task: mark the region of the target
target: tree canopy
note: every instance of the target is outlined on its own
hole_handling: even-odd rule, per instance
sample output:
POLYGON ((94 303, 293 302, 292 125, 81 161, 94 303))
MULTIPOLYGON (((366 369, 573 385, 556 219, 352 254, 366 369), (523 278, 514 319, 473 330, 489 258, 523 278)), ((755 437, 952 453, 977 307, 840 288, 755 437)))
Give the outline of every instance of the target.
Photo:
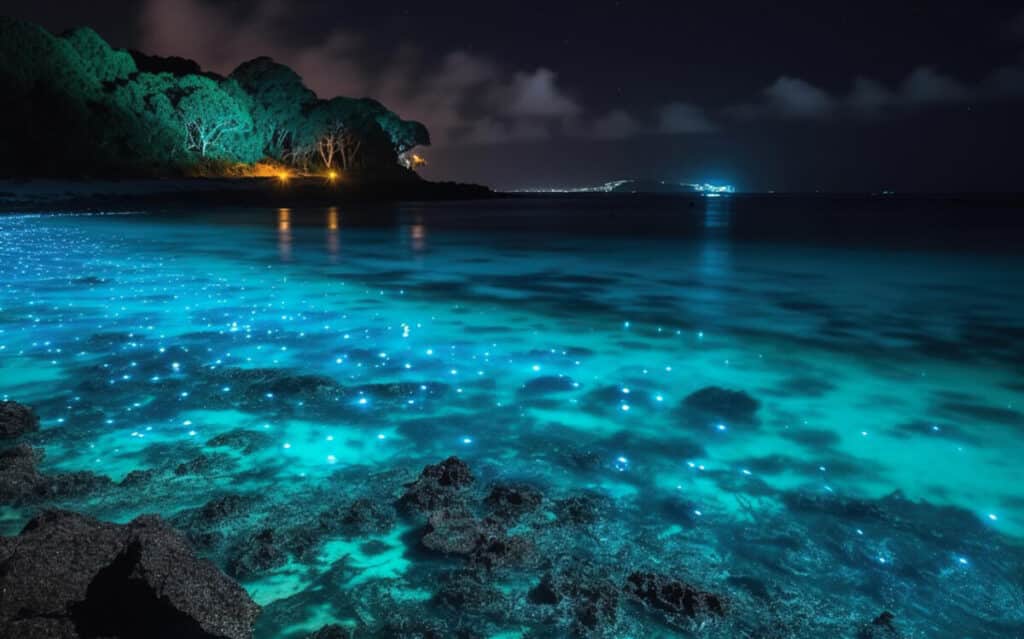
POLYGON ((241 64, 227 79, 204 71, 195 62, 179 58, 164 58, 114 49, 93 30, 81 27, 57 36, 34 24, 0 17, 0 107, 5 116, 0 123, 0 175, 91 175, 104 174, 171 175, 189 172, 192 167, 214 163, 253 164, 265 159, 310 171, 342 169, 372 171, 395 167, 400 155, 416 146, 430 144, 429 132, 421 123, 404 120, 373 99, 340 97, 320 99, 293 70, 264 56, 241 64))

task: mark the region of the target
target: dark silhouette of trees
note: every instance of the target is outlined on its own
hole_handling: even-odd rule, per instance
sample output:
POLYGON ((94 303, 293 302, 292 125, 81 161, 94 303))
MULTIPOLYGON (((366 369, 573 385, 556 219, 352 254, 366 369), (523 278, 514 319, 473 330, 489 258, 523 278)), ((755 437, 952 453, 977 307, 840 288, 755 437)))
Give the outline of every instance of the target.
POLYGON ((321 101, 292 69, 263 56, 242 64, 227 78, 203 72, 197 63, 180 58, 164 58, 114 49, 90 28, 78 28, 57 37, 37 25, 0 17, 0 149, 0 175, 86 176, 103 174, 166 175, 189 173, 194 167, 254 163, 266 159, 307 171, 332 170, 384 171, 396 168, 399 156, 415 146, 431 143, 426 127, 417 122, 405 121, 374 100, 339 97, 321 101))

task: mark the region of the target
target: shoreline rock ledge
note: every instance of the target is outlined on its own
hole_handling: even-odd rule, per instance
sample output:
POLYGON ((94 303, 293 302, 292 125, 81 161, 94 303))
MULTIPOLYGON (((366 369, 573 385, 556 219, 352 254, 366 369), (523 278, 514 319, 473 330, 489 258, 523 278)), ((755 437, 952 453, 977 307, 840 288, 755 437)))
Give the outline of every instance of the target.
POLYGON ((106 523, 71 511, 48 510, 33 518, 17 537, 0 537, 0 637, 82 639, 96 638, 209 639, 250 639, 259 609, 242 587, 206 560, 197 558, 187 542, 158 516, 142 516, 125 525, 106 523))

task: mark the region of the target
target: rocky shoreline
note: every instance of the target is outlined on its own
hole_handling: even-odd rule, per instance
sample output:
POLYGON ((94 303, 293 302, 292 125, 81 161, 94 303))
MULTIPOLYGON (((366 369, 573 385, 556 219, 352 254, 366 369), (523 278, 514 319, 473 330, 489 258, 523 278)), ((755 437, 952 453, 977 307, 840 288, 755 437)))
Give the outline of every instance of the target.
MULTIPOLYGON (((524 629, 523 637, 728 636, 807 637, 824 629, 832 636, 860 639, 894 639, 918 636, 890 611, 833 603, 801 576, 833 564, 844 552, 836 517, 867 527, 889 526, 900 533, 887 542, 908 559, 915 551, 923 562, 941 561, 942 554, 972 538, 979 567, 987 555, 1008 550, 976 527, 953 523, 960 513, 894 498, 868 501, 795 494, 785 496, 790 519, 761 519, 754 530, 726 524, 713 531, 692 526, 683 534, 654 538, 618 520, 613 497, 586 490, 553 494, 528 481, 495 479, 491 469, 475 470, 456 456, 420 468, 338 471, 325 490, 271 496, 212 489, 208 479, 230 473, 237 460, 274 446, 261 431, 235 430, 212 437, 201 454, 181 463, 175 454, 162 465, 129 473, 119 482, 88 472, 43 474, 38 468, 41 452, 29 444, 41 435, 33 410, 13 402, 0 403, 0 431, 10 446, 0 450, 0 494, 3 502, 33 514, 19 535, 0 538, 0 636, 67 639, 157 637, 220 639, 278 636, 291 639, 487 637, 510 627, 524 629), (354 548, 307 577, 309 584, 291 595, 265 601, 261 610, 249 588, 270 574, 323 561, 326 547, 340 541, 354 548), (396 599, 393 576, 359 581, 359 562, 351 554, 366 558, 395 556, 407 564, 401 582, 427 590, 421 599, 396 599), (704 568, 711 560, 696 549, 718 547, 725 539, 742 559, 725 576, 704 568), (169 515, 138 515, 126 524, 107 523, 91 516, 129 503, 169 515), (757 553, 776 553, 793 574, 752 570, 757 553), (326 601, 336 622, 309 629, 308 618, 326 601)), ((757 402, 745 394, 710 388, 690 396, 680 407, 692 416, 729 410, 736 423, 754 418, 757 402)), ((977 612, 989 616, 1009 601, 994 599, 977 612)), ((301 393, 322 393, 311 377, 301 383, 301 393)), ((991 592, 968 592, 971 597, 1001 596, 993 584, 991 592)), ((663 504, 666 514, 687 504, 663 504)))

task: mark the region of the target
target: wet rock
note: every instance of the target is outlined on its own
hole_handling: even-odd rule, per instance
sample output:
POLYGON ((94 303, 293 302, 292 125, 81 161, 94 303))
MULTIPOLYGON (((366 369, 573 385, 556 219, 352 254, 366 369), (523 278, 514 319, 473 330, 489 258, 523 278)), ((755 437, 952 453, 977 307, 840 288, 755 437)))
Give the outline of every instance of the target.
POLYGON ((756 414, 760 403, 745 392, 710 386, 699 390, 686 397, 681 404, 685 416, 691 419, 697 419, 709 422, 718 421, 731 425, 740 424, 756 424, 756 414))
POLYGON ((328 532, 343 534, 347 536, 364 536, 376 534, 382 534, 390 530, 395 522, 395 512, 390 504, 381 504, 367 498, 360 498, 349 504, 320 513, 319 520, 321 527, 328 532))
POLYGON ((148 469, 144 470, 133 470, 126 474, 120 483, 120 486, 125 487, 136 487, 144 485, 150 482, 156 476, 156 472, 153 470, 148 469))
POLYGON ((195 475, 206 476, 225 469, 231 464, 230 458, 220 454, 215 454, 211 455, 201 455, 180 464, 175 468, 174 473, 177 476, 195 475))
POLYGON ((252 501, 240 495, 228 494, 211 500, 205 504, 198 510, 197 515, 202 521, 210 523, 219 522, 229 518, 240 516, 248 512, 252 501))
POLYGON ((285 553, 279 546, 277 536, 273 528, 265 528, 241 542, 230 552, 227 567, 228 574, 238 579, 245 579, 285 564, 288 558, 285 553))
POLYGON ((609 635, 619 621, 619 609, 620 593, 614 582, 600 569, 582 562, 574 562, 544 575, 538 585, 529 591, 527 600, 536 605, 556 606, 556 616, 561 618, 560 624, 567 627, 569 632, 561 634, 588 637, 609 635))
POLYGON ((318 399, 334 399, 343 392, 343 388, 332 378, 318 375, 296 374, 280 369, 225 369, 223 377, 227 384, 235 388, 244 389, 244 396, 250 400, 260 400, 273 398, 312 401, 318 399))
POLYGON ((859 629, 857 635, 857 639, 898 639, 900 634, 894 625, 895 616, 891 613, 887 611, 882 611, 870 624, 866 624, 859 629))
POLYGON ((62 499, 78 497, 110 487, 113 483, 109 478, 86 471, 51 475, 44 475, 38 471, 37 466, 43 459, 42 451, 23 444, 16 447, 0 451, 0 501, 14 505, 34 503, 47 499, 62 499))
POLYGON ((234 449, 246 454, 251 454, 272 444, 272 438, 264 432, 246 429, 235 429, 216 436, 207 441, 206 445, 210 447, 224 447, 234 449))
POLYGON ((500 591, 491 584, 485 573, 473 570, 458 570, 446 574, 442 579, 434 596, 434 601, 458 610, 496 611, 504 607, 504 597, 500 591))
POLYGON ((45 496, 45 482, 43 478, 38 472, 36 467, 42 456, 41 450, 34 449, 27 445, 23 444, 16 447, 0 451, 0 502, 16 504, 45 496))
POLYGON ((599 521, 610 507, 610 501, 607 497, 594 493, 584 492, 555 502, 554 510, 559 521, 563 523, 578 525, 592 524, 599 521))
POLYGON ((460 509, 443 509, 432 513, 429 519, 426 533, 420 541, 425 548, 447 555, 460 555, 467 556, 475 550, 481 541, 481 537, 498 531, 491 526, 487 526, 475 518, 467 511, 460 509))
POLYGON ((61 473, 46 477, 46 499, 63 499, 80 497, 97 492, 113 486, 112 479, 103 475, 98 475, 88 471, 79 471, 68 473, 61 473))
POLYGON ((524 515, 537 510, 543 501, 543 496, 538 490, 526 485, 499 485, 492 486, 491 491, 484 501, 494 515, 505 521, 513 521, 524 515))
POLYGON ((464 509, 441 509, 431 514, 425 534, 421 540, 422 545, 429 550, 443 554, 461 556, 467 559, 471 565, 488 569, 525 560, 533 547, 525 537, 507 535, 504 526, 492 518, 478 519, 464 509))
POLYGON ((700 615, 724 615, 723 601, 719 596, 699 590, 690 585, 667 576, 654 573, 637 571, 632 573, 627 577, 624 589, 627 594, 647 607, 672 615, 690 618, 700 615))
POLYGON ((37 431, 39 427, 39 419, 31 408, 27 406, 14 401, 0 401, 0 439, 11 439, 19 437, 28 433, 37 431))
POLYGON ((46 511, 29 522, 18 538, 8 539, 0 558, 0 636, 21 637, 172 637, 186 639, 241 639, 251 637, 253 625, 259 609, 240 586, 227 578, 208 561, 197 559, 184 540, 157 516, 143 516, 126 525, 111 524, 66 511, 46 511))
POLYGON ((474 478, 468 466, 456 457, 452 456, 440 463, 426 466, 417 480, 407 485, 407 489, 399 500, 398 505, 405 510, 414 510, 422 512, 429 512, 452 505, 458 502, 464 489, 473 483, 474 478))
POLYGON ((336 624, 331 624, 322 627, 314 633, 307 635, 307 639, 350 639, 354 636, 353 631, 336 624))

